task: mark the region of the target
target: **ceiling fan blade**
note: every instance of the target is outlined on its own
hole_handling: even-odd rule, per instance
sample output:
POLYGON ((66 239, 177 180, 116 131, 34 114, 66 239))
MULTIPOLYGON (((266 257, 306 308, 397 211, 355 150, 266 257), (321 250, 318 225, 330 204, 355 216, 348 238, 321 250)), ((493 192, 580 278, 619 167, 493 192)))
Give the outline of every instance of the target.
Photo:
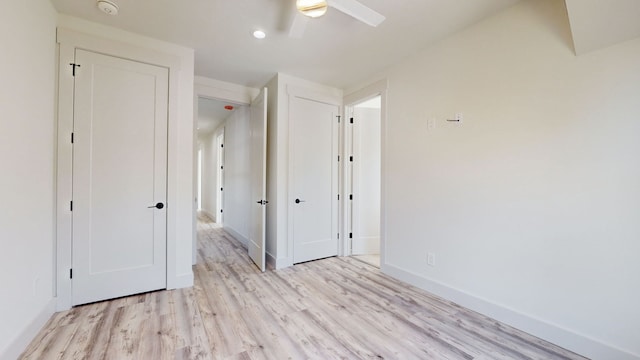
POLYGON ((293 21, 289 30, 289 36, 293 38, 302 38, 304 34, 309 18, 305 16, 300 13, 296 13, 294 17, 293 21))
POLYGON ((382 15, 366 6, 355 0, 328 0, 328 5, 352 17, 373 27, 376 27, 382 23, 386 18, 382 15))

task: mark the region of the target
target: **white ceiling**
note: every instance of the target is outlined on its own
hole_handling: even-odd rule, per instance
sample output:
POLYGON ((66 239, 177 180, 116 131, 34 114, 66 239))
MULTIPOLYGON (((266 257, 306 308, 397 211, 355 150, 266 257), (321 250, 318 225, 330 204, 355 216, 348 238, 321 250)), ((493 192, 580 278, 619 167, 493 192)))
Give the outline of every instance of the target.
POLYGON ((494 13, 517 2, 519 0, 359 0, 388 18, 378 28, 373 28, 331 8, 325 16, 310 20, 302 40, 288 37, 288 29, 294 13, 295 0, 114 0, 120 7, 119 16, 110 16, 98 11, 95 0, 50 0, 59 12, 185 46, 195 49, 195 75, 259 88, 279 72, 340 88, 344 88, 366 80, 370 76, 411 55, 417 51, 494 13), (267 38, 263 40, 254 39, 251 34, 256 28, 267 32, 267 38))
POLYGON ((197 129, 198 133, 207 133, 213 131, 237 109, 237 107, 243 105, 238 105, 228 102, 213 99, 203 98, 198 98, 198 114, 197 129), (224 108, 227 105, 235 106, 233 110, 228 110, 224 108))
POLYGON ((579 55, 621 42, 640 37, 640 0, 565 0, 571 27, 575 51, 579 55))

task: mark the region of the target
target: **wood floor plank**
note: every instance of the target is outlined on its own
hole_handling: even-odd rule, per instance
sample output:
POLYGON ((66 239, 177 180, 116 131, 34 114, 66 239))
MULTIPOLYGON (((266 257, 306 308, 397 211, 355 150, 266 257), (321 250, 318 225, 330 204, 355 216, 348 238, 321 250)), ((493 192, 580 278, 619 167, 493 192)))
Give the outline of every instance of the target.
POLYGON ((259 272, 248 256, 245 248, 222 229, 202 216, 198 224, 198 245, 193 288, 147 293, 74 308, 54 315, 19 358, 44 360, 55 359, 150 359, 154 360, 187 359, 191 360, 226 359, 250 360, 265 359, 475 359, 584 359, 578 355, 385 275, 376 267, 353 258, 329 258, 275 271, 259 272))

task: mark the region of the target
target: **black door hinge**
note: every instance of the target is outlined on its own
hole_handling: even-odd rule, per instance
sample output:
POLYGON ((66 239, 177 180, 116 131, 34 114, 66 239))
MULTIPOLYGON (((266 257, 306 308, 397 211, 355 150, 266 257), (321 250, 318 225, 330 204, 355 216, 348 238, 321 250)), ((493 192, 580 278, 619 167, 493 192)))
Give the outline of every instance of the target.
POLYGON ((74 202, 70 201, 70 211, 73 211, 73 203, 74 202))
POLYGON ((350 156, 349 161, 352 162, 354 161, 354 157, 352 156, 350 156))
POLYGON ((72 76, 75 76, 76 74, 76 67, 81 67, 81 65, 79 64, 71 63, 68 65, 72 66, 72 76))
POLYGON ((338 120, 338 122, 339 124, 341 120, 341 116, 339 115, 337 116, 336 116, 338 120))
POLYGON ((349 196, 349 200, 353 200, 353 196, 351 193, 349 196))
POLYGON ((223 188, 221 186, 220 191, 223 191, 223 188))
POLYGON ((338 202, 340 200, 340 196, 338 193, 337 198, 338 202))
POLYGON ((353 234, 351 233, 349 233, 349 237, 350 239, 353 238, 353 234))
POLYGON ((224 146, 224 144, 219 145, 221 146, 222 149, 224 146))
POLYGON ((71 268, 70 270, 70 279, 74 278, 73 277, 73 273, 71 268))
POLYGON ((74 134, 72 131, 71 136, 71 142, 73 145, 74 141, 74 134))
POLYGON ((223 213, 223 209, 222 210, 221 208, 220 213, 223 213))
POLYGON ((223 170, 224 168, 225 167, 221 166, 220 169, 223 170))
POLYGON ((352 116, 350 119, 350 123, 353 124, 354 123, 354 119, 352 116))

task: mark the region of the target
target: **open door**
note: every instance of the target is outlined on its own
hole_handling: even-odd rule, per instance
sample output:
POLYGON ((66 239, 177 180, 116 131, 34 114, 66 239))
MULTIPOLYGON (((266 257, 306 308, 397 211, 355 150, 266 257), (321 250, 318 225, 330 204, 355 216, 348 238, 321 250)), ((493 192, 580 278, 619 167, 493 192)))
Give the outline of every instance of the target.
POLYGON ((267 106, 267 88, 263 88, 259 95, 252 102, 250 108, 250 130, 251 152, 250 156, 251 170, 251 200, 252 198, 248 249, 249 255, 260 270, 264 272, 266 268, 265 245, 266 199, 266 172, 267 106))

